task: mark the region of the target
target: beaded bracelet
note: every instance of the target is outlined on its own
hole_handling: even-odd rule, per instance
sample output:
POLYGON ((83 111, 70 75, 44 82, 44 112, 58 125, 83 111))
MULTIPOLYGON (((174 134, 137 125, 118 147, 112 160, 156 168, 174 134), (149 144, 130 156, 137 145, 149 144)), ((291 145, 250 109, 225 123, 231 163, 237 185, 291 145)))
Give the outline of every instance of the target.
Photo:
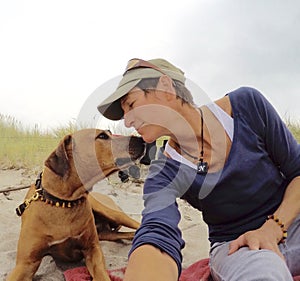
POLYGON ((279 242, 279 243, 283 243, 286 239, 288 234, 287 235, 287 230, 286 230, 284 225, 278 218, 273 215, 269 215, 267 218, 267 220, 272 220, 276 222, 280 227, 283 233, 282 237, 279 242))

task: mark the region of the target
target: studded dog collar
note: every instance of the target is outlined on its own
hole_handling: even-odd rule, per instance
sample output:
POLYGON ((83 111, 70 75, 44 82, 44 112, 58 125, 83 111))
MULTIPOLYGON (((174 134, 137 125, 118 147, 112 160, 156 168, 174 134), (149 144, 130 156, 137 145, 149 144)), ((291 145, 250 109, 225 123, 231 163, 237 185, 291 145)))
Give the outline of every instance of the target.
POLYGON ((42 179, 42 174, 41 172, 35 183, 36 190, 32 197, 28 198, 30 199, 25 199, 23 203, 18 206, 18 208, 16 208, 16 212, 18 216, 20 216, 24 213, 25 209, 27 209, 32 201, 36 201, 39 200, 51 205, 58 207, 67 208, 71 208, 80 204, 84 202, 86 198, 84 196, 78 199, 70 201, 68 200, 63 200, 54 196, 48 192, 43 188, 41 183, 42 179))

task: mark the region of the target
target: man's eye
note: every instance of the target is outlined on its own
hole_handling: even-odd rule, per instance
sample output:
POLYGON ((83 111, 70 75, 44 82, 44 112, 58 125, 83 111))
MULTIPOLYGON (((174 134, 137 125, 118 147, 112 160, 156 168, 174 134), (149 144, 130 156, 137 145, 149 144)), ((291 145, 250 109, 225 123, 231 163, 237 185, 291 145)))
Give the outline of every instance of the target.
POLYGON ((133 108, 134 102, 132 102, 129 104, 129 108, 133 108))
POLYGON ((105 139, 103 140, 109 139, 109 135, 104 132, 100 133, 96 138, 97 139, 105 139))

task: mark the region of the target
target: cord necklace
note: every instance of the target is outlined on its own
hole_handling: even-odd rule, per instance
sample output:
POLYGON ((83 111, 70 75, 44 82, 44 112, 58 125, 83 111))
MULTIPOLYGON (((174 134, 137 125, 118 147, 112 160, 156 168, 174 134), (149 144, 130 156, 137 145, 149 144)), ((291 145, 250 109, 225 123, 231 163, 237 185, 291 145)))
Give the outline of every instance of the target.
POLYGON ((196 165, 197 165, 197 173, 202 175, 206 175, 208 171, 208 162, 204 162, 204 158, 203 160, 204 154, 204 142, 203 123, 203 113, 201 109, 202 108, 199 108, 201 119, 201 147, 200 156, 199 158, 194 156, 189 153, 179 145, 179 144, 175 142, 175 144, 180 150, 193 159, 198 161, 196 165))

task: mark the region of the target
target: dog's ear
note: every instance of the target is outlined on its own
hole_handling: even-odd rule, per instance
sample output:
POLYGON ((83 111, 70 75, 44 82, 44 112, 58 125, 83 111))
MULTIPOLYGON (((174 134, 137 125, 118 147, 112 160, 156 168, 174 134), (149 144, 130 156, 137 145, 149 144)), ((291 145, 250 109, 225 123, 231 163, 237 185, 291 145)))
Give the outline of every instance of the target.
POLYGON ((56 150, 51 153, 51 154, 45 162, 45 166, 52 170, 54 173, 60 176, 63 177, 70 168, 69 159, 67 152, 67 148, 72 142, 72 135, 68 135, 64 137, 64 138, 60 143, 56 150))

